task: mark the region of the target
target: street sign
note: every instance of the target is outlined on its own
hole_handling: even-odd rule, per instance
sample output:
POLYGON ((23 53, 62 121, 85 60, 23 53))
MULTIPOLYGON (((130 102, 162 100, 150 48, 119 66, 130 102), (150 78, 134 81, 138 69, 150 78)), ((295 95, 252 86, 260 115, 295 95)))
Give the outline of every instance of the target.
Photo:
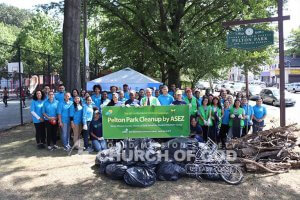
POLYGON ((262 30, 250 28, 244 28, 246 29, 241 29, 237 31, 231 32, 227 34, 227 47, 230 48, 235 48, 247 50, 253 50, 263 48, 274 43, 274 32, 272 31, 262 30))

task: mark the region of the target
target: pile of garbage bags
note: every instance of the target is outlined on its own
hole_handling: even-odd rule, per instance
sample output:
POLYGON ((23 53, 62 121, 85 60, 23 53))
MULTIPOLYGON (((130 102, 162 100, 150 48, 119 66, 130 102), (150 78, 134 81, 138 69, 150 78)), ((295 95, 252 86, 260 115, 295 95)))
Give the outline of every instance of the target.
POLYGON ((157 180, 166 181, 175 181, 184 176, 186 176, 185 164, 194 161, 183 159, 179 162, 174 160, 174 154, 176 150, 180 150, 182 152, 191 151, 195 154, 195 146, 197 146, 197 141, 193 139, 181 138, 177 138, 168 141, 162 144, 151 139, 130 139, 117 142, 113 147, 99 152, 96 158, 96 165, 99 166, 99 173, 107 175, 110 178, 116 180, 122 180, 128 185, 136 187, 148 187, 154 184, 157 180), (168 155, 167 159, 159 157, 161 154, 168 155), (129 154, 139 155, 135 157, 129 154))

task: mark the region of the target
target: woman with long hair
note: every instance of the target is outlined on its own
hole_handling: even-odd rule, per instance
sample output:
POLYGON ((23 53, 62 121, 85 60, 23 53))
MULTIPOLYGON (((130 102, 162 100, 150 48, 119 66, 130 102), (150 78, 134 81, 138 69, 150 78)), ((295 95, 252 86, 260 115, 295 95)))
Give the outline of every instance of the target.
POLYGON ((36 136, 37 148, 40 149, 45 148, 45 139, 46 135, 45 130, 44 115, 43 117, 42 109, 44 104, 44 100, 45 96, 42 90, 38 90, 34 93, 33 98, 33 100, 32 100, 30 109, 32 117, 33 122, 35 127, 36 132, 36 136))
POLYGON ((71 96, 70 101, 74 102, 73 101, 76 96, 79 96, 79 91, 77 89, 73 89, 71 93, 71 96))
POLYGON ((70 108, 74 102, 70 101, 71 94, 68 92, 64 94, 64 99, 63 101, 59 103, 58 110, 58 116, 59 126, 61 129, 61 138, 64 149, 64 150, 68 151, 71 149, 70 142, 70 108))
POLYGON ((45 118, 45 123, 47 131, 47 140, 48 150, 52 151, 53 150, 59 148, 56 146, 57 136, 57 127, 58 129, 57 120, 57 114, 58 106, 59 102, 54 98, 54 93, 53 91, 49 91, 48 94, 48 98, 49 99, 45 100, 42 111, 45 118), (51 143, 52 141, 52 145, 51 147, 51 143))
POLYGON ((219 135, 219 127, 221 119, 222 112, 222 108, 221 103, 218 97, 213 97, 211 107, 211 111, 212 127, 210 128, 209 135, 208 137, 215 142, 217 142, 217 139, 219 135))
POLYGON ((234 104, 230 109, 230 122, 229 120, 230 131, 232 138, 240 138, 242 134, 242 129, 244 125, 244 120, 245 113, 244 109, 240 107, 241 105, 241 101, 238 99, 237 98, 234 102, 234 104))
POLYGON ((90 124, 93 119, 93 116, 94 112, 92 99, 89 95, 86 99, 86 103, 83 107, 83 112, 82 116, 83 122, 83 128, 84 146, 84 150, 88 150, 89 144, 89 139, 88 141, 89 135, 89 130, 90 124))
POLYGON ((92 101, 94 102, 96 107, 99 109, 100 109, 101 100, 101 96, 102 88, 99 84, 93 86, 93 90, 94 94, 90 97, 92 97, 92 101))
POLYGON ((80 134, 82 130, 82 122, 83 108, 82 104, 81 99, 79 96, 75 96, 77 97, 74 97, 73 105, 70 108, 70 114, 71 126, 74 134, 73 139, 74 146, 78 147, 78 141, 80 137, 80 134))
POLYGON ((199 124, 201 125, 203 132, 203 137, 204 141, 207 141, 208 134, 209 128, 212 124, 211 117, 211 107, 212 106, 208 105, 208 101, 209 101, 207 96, 204 96, 202 100, 202 104, 199 108, 198 112, 199 118, 199 124))

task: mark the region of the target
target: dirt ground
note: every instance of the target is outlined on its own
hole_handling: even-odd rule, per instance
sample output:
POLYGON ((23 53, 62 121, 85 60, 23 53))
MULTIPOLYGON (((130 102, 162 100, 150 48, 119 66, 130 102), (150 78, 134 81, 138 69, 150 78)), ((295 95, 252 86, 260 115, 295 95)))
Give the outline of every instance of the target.
POLYGON ((130 187, 121 181, 117 181, 111 180, 104 176, 98 174, 98 171, 94 164, 96 154, 82 155, 77 155, 75 151, 70 157, 66 152, 59 150, 51 152, 45 150, 37 150, 35 144, 34 133, 34 129, 32 125, 28 125, 0 133, 0 199, 6 200, 27 199, 135 199, 222 199, 296 199, 300 200, 300 170, 293 170, 288 173, 279 175, 263 174, 247 174, 242 184, 235 186, 228 185, 222 182, 205 181, 201 182, 191 178, 183 178, 175 182, 168 182, 158 181, 151 187, 143 189, 130 187))

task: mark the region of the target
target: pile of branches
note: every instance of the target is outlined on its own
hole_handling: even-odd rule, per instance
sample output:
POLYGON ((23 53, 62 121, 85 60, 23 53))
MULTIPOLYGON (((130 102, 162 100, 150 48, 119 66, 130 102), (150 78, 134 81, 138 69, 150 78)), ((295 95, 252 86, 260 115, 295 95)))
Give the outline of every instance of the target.
POLYGON ((300 169, 300 152, 295 150, 300 147, 300 143, 298 138, 296 134, 299 130, 296 126, 298 124, 292 124, 284 127, 279 127, 268 130, 261 131, 256 134, 249 134, 241 138, 231 140, 227 145, 227 149, 234 150, 236 151, 238 157, 237 162, 241 167, 245 167, 245 170, 251 172, 263 172, 280 173, 288 171, 290 169, 300 169))

